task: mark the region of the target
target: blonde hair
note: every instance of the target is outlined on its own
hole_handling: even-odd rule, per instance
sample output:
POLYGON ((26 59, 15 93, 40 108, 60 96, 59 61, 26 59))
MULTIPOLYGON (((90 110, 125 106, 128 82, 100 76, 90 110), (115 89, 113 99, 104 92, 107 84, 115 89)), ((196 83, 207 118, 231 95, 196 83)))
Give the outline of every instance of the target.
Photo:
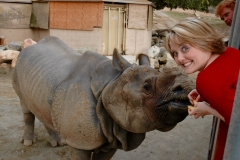
POLYGON ((164 45, 166 49, 171 55, 173 57, 174 57, 172 52, 171 49, 170 42, 173 44, 179 45, 188 44, 203 51, 205 51, 213 53, 220 54, 225 51, 226 47, 224 42, 223 41, 223 37, 224 36, 219 33, 207 23, 204 21, 196 18, 190 17, 185 19, 184 19, 174 26, 173 28, 169 30, 164 41, 164 45), (177 39, 180 42, 176 42, 176 37, 177 39))
POLYGON ((224 8, 231 8, 229 9, 234 10, 235 4, 235 0, 224 0, 222 1, 217 5, 215 13, 215 16, 219 17, 220 15, 221 17, 221 14, 224 8))

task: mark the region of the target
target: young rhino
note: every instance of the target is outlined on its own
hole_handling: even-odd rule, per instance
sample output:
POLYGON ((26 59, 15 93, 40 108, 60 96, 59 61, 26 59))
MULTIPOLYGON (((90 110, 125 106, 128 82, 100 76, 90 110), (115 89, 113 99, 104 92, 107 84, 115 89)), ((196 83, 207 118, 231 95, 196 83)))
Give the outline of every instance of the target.
POLYGON ((137 148, 145 138, 145 133, 156 129, 160 131, 168 131, 172 129, 188 115, 187 110, 188 100, 187 95, 194 87, 193 82, 185 75, 178 71, 165 68, 161 73, 150 67, 148 57, 140 54, 138 62, 142 65, 131 64, 126 60, 115 50, 113 54, 113 61, 100 54, 91 52, 86 52, 81 56, 56 37, 48 37, 43 39, 38 43, 22 50, 18 58, 13 77, 13 86, 20 99, 21 106, 24 116, 25 128, 22 140, 26 146, 31 145, 35 141, 34 132, 34 122, 35 116, 44 124, 51 138, 51 143, 54 147, 59 144, 65 144, 69 146, 71 159, 94 160, 101 160, 110 159, 119 148, 127 151, 137 148))

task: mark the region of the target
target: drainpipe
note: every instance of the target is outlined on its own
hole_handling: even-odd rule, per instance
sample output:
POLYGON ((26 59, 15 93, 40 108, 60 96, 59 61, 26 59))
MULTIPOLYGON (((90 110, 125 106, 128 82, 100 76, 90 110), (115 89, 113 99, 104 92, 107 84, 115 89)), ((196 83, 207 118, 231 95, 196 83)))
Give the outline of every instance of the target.
POLYGON ((123 26, 123 44, 122 49, 125 53, 126 52, 125 47, 125 45, 126 41, 125 43, 126 39, 126 27, 125 29, 126 23, 126 16, 125 7, 124 10, 123 17, 124 15, 123 20, 124 18, 123 26))
POLYGON ((108 9, 108 48, 107 55, 109 55, 110 47, 110 6, 108 9))
POLYGON ((120 49, 119 44, 119 31, 120 17, 120 8, 118 8, 118 15, 117 19, 118 17, 117 22, 117 49, 119 50, 120 49))

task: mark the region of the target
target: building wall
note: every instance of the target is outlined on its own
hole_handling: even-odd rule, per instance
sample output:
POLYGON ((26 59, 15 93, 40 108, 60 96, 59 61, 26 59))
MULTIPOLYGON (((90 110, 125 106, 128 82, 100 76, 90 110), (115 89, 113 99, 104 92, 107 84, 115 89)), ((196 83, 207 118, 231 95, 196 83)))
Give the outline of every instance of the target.
POLYGON ((51 29, 50 30, 49 35, 58 37, 70 47, 74 49, 83 48, 88 48, 95 51, 99 53, 102 53, 102 29, 100 28, 94 28, 93 31, 89 31, 71 30, 51 29))
POLYGON ((0 28, 16 28, 14 29, 21 28, 29 28, 30 19, 32 7, 31 4, 10 3, 8 3, 0 2, 0 28))
POLYGON ((125 52, 126 54, 135 55, 139 53, 141 53, 145 51, 151 47, 152 31, 152 24, 153 22, 151 17, 153 16, 152 7, 147 5, 135 4, 129 4, 128 7, 129 12, 128 13, 128 26, 126 30, 126 39, 125 52))
POLYGON ((5 44, 8 44, 14 41, 22 41, 28 38, 30 38, 37 42, 41 39, 49 35, 49 30, 33 29, 10 29, 0 28, 0 36, 4 36, 5 40, 5 44))
MULTIPOLYGON (((5 36, 5 43, 7 44, 13 41, 22 41, 27 38, 31 38, 37 42, 41 39, 47 36, 54 36, 58 37, 66 43, 70 47, 74 49, 81 48, 89 48, 103 55, 104 47, 110 48, 109 53, 104 55, 112 55, 112 48, 118 47, 112 45, 108 47, 104 41, 104 29, 109 31, 109 26, 113 28, 112 32, 116 32, 116 26, 112 25, 108 25, 104 28, 102 24, 103 22, 103 3, 94 3, 90 5, 83 2, 49 2, 39 3, 35 2, 32 4, 8 3, 0 2, 1 4, 0 8, 2 11, 0 14, 0 36, 5 36), (84 11, 78 12, 76 5, 80 7, 84 7, 84 11), (60 15, 66 15, 71 14, 65 17, 60 15), (66 22, 64 26, 61 22, 66 22), (98 21, 93 19, 97 17, 98 21), (71 9, 75 7, 75 11, 71 9), (68 7, 64 7, 66 4, 68 7), (89 11, 87 8, 89 5, 89 11), (54 12, 50 11, 54 9, 54 12), (15 16, 16 13, 19 16, 15 16), (88 18, 90 22, 87 22, 88 18)), ((137 4, 125 4, 126 10, 127 12, 122 15, 123 17, 119 24, 125 29, 120 32, 121 38, 119 43, 121 47, 120 52, 124 50, 127 55, 135 55, 146 50, 151 47, 152 23, 152 6, 137 4)), ((111 43, 116 37, 110 39, 111 43)), ((116 17, 110 15, 111 19, 116 17)))
POLYGON ((125 49, 126 49, 125 53, 128 55, 135 55, 139 53, 142 53, 151 47, 152 31, 145 30, 127 29, 126 32, 126 45, 125 49))
POLYGON ((59 29, 80 30, 93 30, 94 27, 102 27, 103 15, 103 10, 104 2, 54 2, 50 2, 49 7, 50 12, 49 13, 50 17, 49 18, 49 28, 59 29))

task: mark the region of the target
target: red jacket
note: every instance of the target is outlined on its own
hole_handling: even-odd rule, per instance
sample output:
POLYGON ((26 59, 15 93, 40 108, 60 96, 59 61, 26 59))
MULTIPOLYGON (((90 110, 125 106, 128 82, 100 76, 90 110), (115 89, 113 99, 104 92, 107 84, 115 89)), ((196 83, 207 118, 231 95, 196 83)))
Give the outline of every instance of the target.
POLYGON ((228 47, 226 51, 224 52, 209 65, 203 70, 199 73, 196 82, 196 88, 199 93, 204 100, 205 101, 210 104, 210 106, 219 112, 225 119, 225 124, 222 120, 220 123, 220 126, 218 134, 216 150, 217 152, 215 160, 220 160, 222 159, 227 136, 228 128, 230 121, 235 94, 237 86, 238 77, 240 70, 240 51, 236 49, 228 47))

